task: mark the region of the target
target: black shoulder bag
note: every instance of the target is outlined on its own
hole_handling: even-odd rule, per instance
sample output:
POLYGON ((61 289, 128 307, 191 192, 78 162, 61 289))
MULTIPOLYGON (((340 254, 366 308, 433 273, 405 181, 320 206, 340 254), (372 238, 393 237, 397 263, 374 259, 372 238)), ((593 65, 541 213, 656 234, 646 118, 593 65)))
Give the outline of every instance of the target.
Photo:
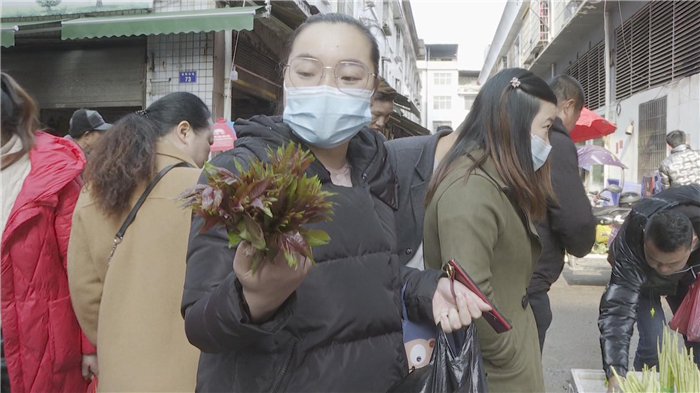
POLYGON ((192 168, 192 165, 186 162, 181 162, 176 164, 170 165, 161 170, 150 183, 138 200, 132 209, 114 238, 112 247, 108 259, 108 265, 110 264, 117 247, 121 242, 128 227, 131 225, 135 218, 138 211, 143 204, 150 193, 155 187, 158 182, 172 169, 178 167, 188 167, 192 168))

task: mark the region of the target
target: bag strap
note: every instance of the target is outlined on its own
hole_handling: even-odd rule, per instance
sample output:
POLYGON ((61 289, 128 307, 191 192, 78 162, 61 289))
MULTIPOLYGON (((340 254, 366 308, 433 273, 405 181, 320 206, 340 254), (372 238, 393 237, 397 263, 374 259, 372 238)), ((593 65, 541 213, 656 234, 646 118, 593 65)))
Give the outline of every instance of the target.
POLYGON ((130 212, 115 236, 113 243, 108 259, 108 266, 111 261, 118 245, 121 243, 127 229, 133 222, 137 213, 151 192, 162 178, 172 169, 178 167, 187 167, 192 168, 192 165, 186 162, 178 162, 180 163, 170 165, 161 170, 150 183, 144 191, 130 212))
POLYGON ((404 320, 408 321, 407 309, 405 304, 405 300, 404 298, 407 285, 407 283, 403 285, 401 292, 401 300, 402 312, 402 316, 404 320))

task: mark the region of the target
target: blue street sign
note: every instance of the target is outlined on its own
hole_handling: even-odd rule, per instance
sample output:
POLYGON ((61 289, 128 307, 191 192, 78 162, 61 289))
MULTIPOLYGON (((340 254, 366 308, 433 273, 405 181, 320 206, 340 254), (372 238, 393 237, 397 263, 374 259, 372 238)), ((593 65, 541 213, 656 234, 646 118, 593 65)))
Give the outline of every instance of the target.
POLYGON ((179 74, 179 83, 196 83, 197 81, 197 71, 180 71, 179 74))

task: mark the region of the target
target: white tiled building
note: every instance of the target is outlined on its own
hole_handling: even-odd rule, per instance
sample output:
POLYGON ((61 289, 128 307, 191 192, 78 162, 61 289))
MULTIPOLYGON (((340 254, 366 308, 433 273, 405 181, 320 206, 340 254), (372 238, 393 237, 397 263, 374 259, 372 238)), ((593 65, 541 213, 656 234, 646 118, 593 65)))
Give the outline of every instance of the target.
POLYGON ((434 132, 441 126, 449 126, 455 129, 462 123, 469 111, 478 91, 477 78, 479 73, 475 71, 459 71, 457 58, 458 44, 433 44, 425 46, 425 59, 418 61, 418 66, 421 71, 421 77, 424 82, 422 92, 423 102, 421 106, 423 110, 422 126, 434 132))
MULTIPOLYGON (((507 3, 480 76, 481 83, 504 67, 524 67, 546 80, 561 73, 577 79, 584 87, 588 107, 617 125, 617 131, 609 136, 585 142, 604 146, 618 156, 628 168, 624 173, 625 183, 637 183, 658 169, 659 163, 669 154, 664 135, 676 129, 685 131, 693 148, 700 149, 700 41, 694 35, 700 25, 700 2, 673 0, 636 1, 552 0, 515 0, 507 3)), ((589 185, 593 189, 601 189, 609 179, 620 180, 623 174, 616 168, 594 166, 589 185)))
POLYGON ((368 27, 378 41, 380 54, 379 74, 408 101, 402 104, 412 106, 412 111, 398 108, 402 115, 416 122, 420 121, 419 111, 421 88, 421 81, 416 62, 418 58, 419 44, 410 2, 397 0, 336 0, 332 2, 338 12, 350 15, 359 20, 368 27))

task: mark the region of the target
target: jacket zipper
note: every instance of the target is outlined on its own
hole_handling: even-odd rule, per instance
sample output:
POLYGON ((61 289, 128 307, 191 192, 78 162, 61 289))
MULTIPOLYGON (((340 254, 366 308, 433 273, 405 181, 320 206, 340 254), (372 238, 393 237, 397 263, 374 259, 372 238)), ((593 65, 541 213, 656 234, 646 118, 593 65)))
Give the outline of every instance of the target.
POLYGON ((290 349, 287 353, 283 366, 275 384, 273 386, 271 390, 272 393, 276 393, 280 390, 283 380, 288 369, 290 365, 294 354, 295 354, 297 345, 297 340, 294 338, 290 349))

